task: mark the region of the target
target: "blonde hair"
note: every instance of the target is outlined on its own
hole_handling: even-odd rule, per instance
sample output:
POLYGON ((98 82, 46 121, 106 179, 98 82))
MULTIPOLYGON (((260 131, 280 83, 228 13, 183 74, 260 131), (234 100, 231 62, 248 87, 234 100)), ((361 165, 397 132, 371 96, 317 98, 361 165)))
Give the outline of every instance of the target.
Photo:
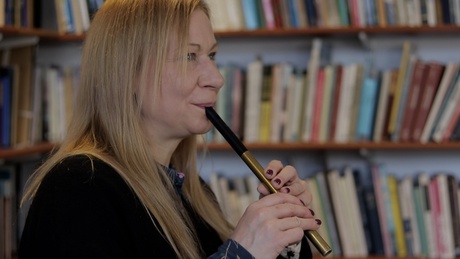
MULTIPOLYGON (((171 39, 177 40, 184 58, 187 52, 189 23, 192 12, 197 9, 209 14, 206 4, 201 0, 107 0, 95 16, 85 41, 82 56, 80 86, 75 108, 68 129, 67 135, 58 149, 31 177, 23 201, 33 198, 44 177, 54 166, 65 158, 74 155, 83 154, 100 159, 111 165, 121 176, 136 194, 150 215, 156 219, 166 238, 180 258, 198 258, 203 256, 195 231, 188 216, 181 213, 173 187, 166 175, 154 161, 148 146, 148 141, 142 128, 140 107, 142 98, 135 97, 144 93, 146 87, 154 87, 154 91, 160 91, 161 74, 165 63, 168 44, 171 39)), ((228 237, 232 229, 231 225, 225 220, 217 204, 200 182, 197 170, 197 151, 196 136, 190 136, 181 142, 172 155, 171 162, 179 170, 187 174, 183 188, 184 195, 196 212, 212 227, 217 231, 223 240, 228 237)), ((178 62, 185 72, 185 60, 178 62)))

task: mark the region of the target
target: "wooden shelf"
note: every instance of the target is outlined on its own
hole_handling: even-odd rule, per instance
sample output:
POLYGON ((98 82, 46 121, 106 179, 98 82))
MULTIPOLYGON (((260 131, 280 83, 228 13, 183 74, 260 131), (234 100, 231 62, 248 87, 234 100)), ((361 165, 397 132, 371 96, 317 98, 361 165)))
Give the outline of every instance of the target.
POLYGON ((38 29, 34 28, 27 28, 8 26, 0 27, 0 33, 5 37, 26 37, 35 36, 39 37, 43 41, 64 42, 64 41, 68 42, 75 41, 83 41, 85 36, 84 35, 66 34, 61 34, 57 32, 49 30, 38 29))
POLYGON ((55 146, 54 144, 50 143, 43 143, 35 145, 21 148, 1 149, 0 150, 0 158, 3 159, 7 159, 23 157, 33 155, 46 153, 51 151, 55 146))
MULTIPOLYGON (((369 34, 431 34, 460 33, 460 26, 452 25, 442 25, 433 27, 425 26, 416 27, 400 26, 376 27, 335 27, 331 28, 315 27, 300 29, 277 29, 271 30, 267 29, 234 31, 216 32, 216 36, 220 38, 228 38, 249 37, 253 38, 260 37, 280 37, 319 36, 338 36, 355 35, 362 32, 369 34)), ((50 42, 74 42, 84 41, 85 35, 66 34, 61 34, 55 31, 32 28, 27 28, 8 26, 4 27, 0 27, 0 33, 7 37, 20 37, 35 36, 39 37, 41 41, 50 42)))
POLYGON ((315 27, 300 29, 276 29, 272 30, 266 29, 254 30, 234 31, 216 32, 216 36, 220 38, 243 37, 277 37, 296 36, 294 37, 303 36, 336 36, 355 35, 360 33, 375 34, 433 34, 460 33, 460 26, 452 25, 442 25, 433 27, 425 26, 414 27, 404 26, 373 27, 339 27, 329 28, 315 27))
MULTIPOLYGON (((359 143, 348 143, 344 144, 336 143, 251 143, 245 144, 248 149, 262 151, 260 150, 281 151, 300 151, 323 150, 357 150, 361 149, 378 150, 460 150, 460 142, 444 143, 428 143, 424 144, 420 143, 401 143, 383 142, 379 143, 369 142, 361 142, 359 143)), ((50 152, 57 145, 50 143, 43 143, 23 148, 0 149, 0 159, 8 159, 50 152)), ((232 150, 228 143, 207 143, 207 150, 226 151, 232 150)), ((198 148, 203 149, 202 144, 198 148)))
MULTIPOLYGON (((276 144, 270 143, 262 143, 246 144, 246 147, 250 150, 266 150, 275 151, 279 150, 286 151, 319 150, 357 150, 361 149, 380 150, 435 150, 456 149, 460 150, 460 142, 444 143, 428 143, 424 144, 420 143, 401 143, 383 142, 379 143, 369 142, 359 142, 357 143, 347 143, 343 144, 339 143, 280 143, 276 144)), ((231 147, 226 143, 208 143, 208 150, 231 150, 231 147)))

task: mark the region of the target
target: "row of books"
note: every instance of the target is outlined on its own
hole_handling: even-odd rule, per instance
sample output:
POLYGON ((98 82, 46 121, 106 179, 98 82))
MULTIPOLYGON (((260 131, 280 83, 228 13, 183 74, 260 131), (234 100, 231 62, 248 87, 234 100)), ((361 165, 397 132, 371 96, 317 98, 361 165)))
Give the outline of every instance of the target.
POLYGON ((65 33, 82 34, 88 30, 92 16, 103 4, 105 0, 0 0, 0 26, 9 26, 29 28, 39 28, 57 31, 61 33, 65 33))
POLYGON ((101 7, 105 0, 39 0, 35 5, 35 13, 37 17, 36 21, 37 21, 36 27, 57 31, 64 34, 70 33, 71 34, 82 34, 88 30, 90 25, 91 19, 95 12, 101 7))
MULTIPOLYGON (((318 232, 332 248, 334 256, 351 257, 365 257, 370 255, 392 257, 411 257, 454 258, 460 255, 460 194, 459 179, 448 173, 434 173, 430 175, 423 173, 397 178, 395 174, 386 171, 385 164, 372 164, 370 170, 371 177, 366 177, 365 173, 346 167, 342 169, 332 169, 325 172, 319 172, 306 179, 308 189, 312 194, 312 201, 310 205, 316 217, 321 219, 323 223, 318 232)), ((257 179, 253 176, 231 178, 216 174, 212 174, 210 184, 225 214, 231 222, 236 223, 250 202, 256 200, 258 195, 255 189, 257 179)))
MULTIPOLYGON (((222 89, 216 104, 216 109, 232 129, 246 142, 273 143, 286 142, 345 143, 362 141, 425 142, 433 141, 438 142, 458 141, 460 132, 460 64, 456 62, 446 64, 434 61, 424 61, 416 55, 410 42, 404 44, 399 68, 379 71, 372 66, 372 59, 362 64, 335 64, 330 61, 331 50, 318 39, 314 39, 307 69, 295 67, 287 62, 265 65, 261 59, 248 64, 246 69, 233 66, 222 66, 221 71, 225 79, 225 85, 222 89)), ((209 140, 219 142, 223 139, 212 131, 208 136, 209 140)))
POLYGON ((390 26, 434 26, 446 24, 460 25, 460 3, 456 0, 230 0, 222 2, 218 0, 207 0, 211 10, 214 28, 218 31, 239 30, 304 28, 313 27, 345 27, 349 26, 356 27, 377 26, 381 27, 390 26))
MULTIPOLYGON (((46 141, 53 142, 60 142, 66 131, 67 123, 70 117, 78 83, 79 68, 70 67, 48 66, 33 66, 32 62, 26 65, 20 66, 16 63, 12 66, 4 67, 0 68, 1 90, 2 101, 0 105, 1 114, 0 119, 0 143, 2 148, 19 147, 28 146, 46 141), (28 70, 20 69, 25 66, 28 70)), ((33 46, 25 49, 32 50, 33 46)))

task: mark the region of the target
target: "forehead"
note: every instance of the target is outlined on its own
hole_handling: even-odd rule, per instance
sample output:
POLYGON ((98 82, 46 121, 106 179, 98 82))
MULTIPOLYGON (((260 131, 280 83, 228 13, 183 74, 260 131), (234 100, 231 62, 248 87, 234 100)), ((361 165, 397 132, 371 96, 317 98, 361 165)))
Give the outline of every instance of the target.
POLYGON ((216 41, 212 27, 209 18, 202 10, 198 9, 192 13, 190 22, 189 33, 189 43, 198 44, 202 47, 206 47, 213 46, 216 41))

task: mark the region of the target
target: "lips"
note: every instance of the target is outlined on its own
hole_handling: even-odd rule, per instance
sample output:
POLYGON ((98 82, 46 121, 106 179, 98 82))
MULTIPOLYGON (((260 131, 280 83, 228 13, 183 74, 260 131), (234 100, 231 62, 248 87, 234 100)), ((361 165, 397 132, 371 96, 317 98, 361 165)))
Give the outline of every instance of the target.
POLYGON ((206 107, 214 107, 214 104, 216 104, 212 102, 210 103, 202 103, 194 104, 194 105, 204 109, 206 107))

